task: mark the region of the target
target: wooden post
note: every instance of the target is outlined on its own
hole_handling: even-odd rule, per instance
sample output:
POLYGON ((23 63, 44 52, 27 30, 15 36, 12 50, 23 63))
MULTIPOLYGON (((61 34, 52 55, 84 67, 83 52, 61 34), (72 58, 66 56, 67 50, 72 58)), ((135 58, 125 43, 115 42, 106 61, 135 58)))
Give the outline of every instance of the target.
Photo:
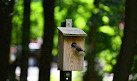
MULTIPOLYGON (((60 81, 72 81, 72 71, 64 71, 60 70, 60 81)), ((72 27, 72 19, 68 20, 70 19, 66 19, 66 22, 61 22, 61 27, 72 27)))

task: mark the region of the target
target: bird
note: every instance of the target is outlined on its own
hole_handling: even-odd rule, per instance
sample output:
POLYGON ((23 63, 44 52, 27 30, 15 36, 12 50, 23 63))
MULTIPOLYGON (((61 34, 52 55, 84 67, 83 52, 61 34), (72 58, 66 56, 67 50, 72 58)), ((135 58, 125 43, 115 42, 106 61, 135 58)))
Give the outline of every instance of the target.
POLYGON ((84 51, 79 45, 78 46, 75 42, 71 44, 71 47, 75 49, 76 51, 81 52, 85 52, 86 53, 86 51, 84 51))

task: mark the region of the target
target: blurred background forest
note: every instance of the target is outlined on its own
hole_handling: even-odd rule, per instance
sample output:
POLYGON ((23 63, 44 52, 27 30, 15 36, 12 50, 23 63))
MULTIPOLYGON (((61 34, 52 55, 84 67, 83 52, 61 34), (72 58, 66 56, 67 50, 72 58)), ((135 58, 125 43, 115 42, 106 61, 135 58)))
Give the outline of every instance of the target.
MULTIPOLYGON (((58 42, 58 32, 57 27, 60 27, 63 20, 63 22, 67 19, 73 19, 73 27, 81 28, 83 30, 88 34, 85 41, 85 50, 88 52, 85 54, 84 69, 83 71, 74 71, 72 74, 72 81, 112 81, 114 74, 114 69, 117 62, 117 58, 120 51, 121 46, 122 42, 122 37, 124 36, 125 20, 125 16, 126 0, 43 0, 45 1, 39 0, 0 0, 0 22, 1 26, 0 33, 0 51, 1 49, 0 58, 0 63, 2 67, 0 67, 0 77, 1 81, 6 81, 7 77, 9 81, 59 81, 59 72, 57 69, 58 42)), ((131 81, 137 81, 137 66, 136 62, 137 60, 137 56, 131 54, 131 59, 129 54, 125 60, 133 62, 129 63, 128 72, 129 77, 125 76, 131 81), (132 60, 127 60, 128 58, 132 60), (131 73, 129 76, 129 72, 131 73)), ((130 8, 130 7, 126 9, 128 14, 130 8)), ((129 39, 135 38, 135 36, 131 36, 129 39)), ((127 81, 126 80, 119 80, 114 81, 127 81)), ((127 42, 128 44, 132 45, 131 43, 127 42)), ((133 32, 133 34, 135 35, 136 32, 133 32)), ((127 25, 127 31, 128 29, 128 23, 127 25)), ((126 19, 128 20, 129 15, 126 19)), ((134 23, 133 27, 136 25, 134 23)), ((129 51, 133 51, 128 49, 127 49, 129 51)), ((122 68, 125 68, 124 64, 123 67, 122 68)), ((127 5, 131 5, 130 3, 127 5)), ((135 3, 137 2, 130 2, 135 3)), ((135 11, 137 10, 132 10, 135 11)), ((130 17, 129 20, 130 22, 130 17)), ((124 61, 119 61, 122 62, 124 61)))

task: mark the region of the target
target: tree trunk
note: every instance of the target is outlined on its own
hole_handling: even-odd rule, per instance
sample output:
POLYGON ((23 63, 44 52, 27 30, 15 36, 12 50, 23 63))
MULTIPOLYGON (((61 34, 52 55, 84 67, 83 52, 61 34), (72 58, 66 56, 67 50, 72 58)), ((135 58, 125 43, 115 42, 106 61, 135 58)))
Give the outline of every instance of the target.
POLYGON ((17 59, 11 64, 9 64, 9 68, 8 77, 9 81, 17 81, 15 72, 17 65, 17 59))
POLYGON ((20 80, 23 81, 27 81, 27 74, 28 70, 27 72, 28 68, 28 62, 29 50, 28 45, 30 41, 30 0, 24 0, 24 17, 23 21, 22 36, 22 47, 21 62, 21 73, 20 80))
POLYGON ((137 4, 136 6, 137 0, 126 0, 125 18, 125 22, 124 35, 122 42, 121 48, 120 51, 118 58, 118 60, 115 68, 114 69, 114 76, 113 81, 128 81, 129 74, 131 73, 131 69, 133 62, 134 55, 136 54, 136 48, 137 32, 137 12, 136 8, 137 10, 137 4))
POLYGON ((54 0, 45 0, 43 1, 44 13, 44 31, 43 42, 41 50, 40 60, 40 64, 39 69, 40 69, 39 76, 39 81, 50 81, 50 66, 52 59, 52 52, 53 44, 54 28, 54 0))
POLYGON ((8 73, 9 57, 10 50, 11 36, 12 22, 11 23, 12 19, 12 14, 13 10, 14 0, 7 1, 1 0, 0 3, 0 66, 1 64, 0 69, 0 80, 2 81, 6 81, 8 73))
MULTIPOLYGON (((94 66, 95 68, 95 61, 94 60, 96 56, 95 47, 95 37, 98 21, 98 13, 96 14, 91 13, 94 14, 91 16, 93 16, 91 21, 93 24, 91 28, 90 26, 90 29, 88 33, 89 38, 88 39, 88 48, 87 53, 88 51, 87 58, 88 64, 86 74, 85 72, 84 78, 83 76, 84 81, 97 81, 97 76, 94 66)), ((95 6, 95 8, 99 8, 99 0, 95 0, 94 4, 95 6)))

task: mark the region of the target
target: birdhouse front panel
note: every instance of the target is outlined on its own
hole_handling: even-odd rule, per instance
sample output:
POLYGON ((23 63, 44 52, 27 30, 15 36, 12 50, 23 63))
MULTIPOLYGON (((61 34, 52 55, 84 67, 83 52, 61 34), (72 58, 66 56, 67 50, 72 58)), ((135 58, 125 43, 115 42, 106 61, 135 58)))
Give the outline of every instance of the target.
POLYGON ((84 48, 84 41, 85 41, 84 37, 78 36, 64 36, 63 43, 64 43, 63 48, 63 69, 61 70, 66 71, 79 71, 83 70, 84 56, 84 52, 80 52, 73 49, 71 46, 72 43, 77 43, 77 45, 79 45, 83 50, 84 48))

